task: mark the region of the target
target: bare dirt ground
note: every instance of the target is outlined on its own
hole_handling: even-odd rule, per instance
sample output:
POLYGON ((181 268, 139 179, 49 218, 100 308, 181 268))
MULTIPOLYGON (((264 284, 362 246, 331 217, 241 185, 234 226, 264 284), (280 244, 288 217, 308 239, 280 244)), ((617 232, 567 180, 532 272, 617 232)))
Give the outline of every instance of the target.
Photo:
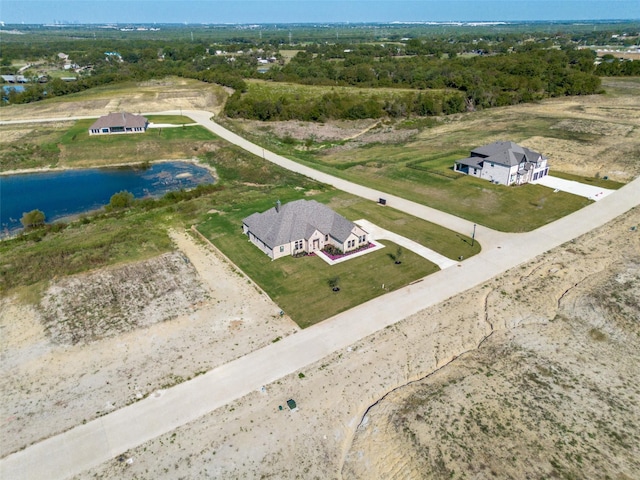
POLYGON ((57 280, 48 289, 41 304, 36 307, 20 304, 15 296, 2 299, 0 305, 0 329, 2 341, 2 373, 0 381, 0 401, 2 405, 0 452, 2 456, 50 435, 70 428, 194 376, 263 346, 299 329, 289 318, 279 316, 279 309, 243 275, 218 255, 184 233, 172 233, 178 251, 151 260, 57 280))
POLYGON ((22 105, 11 105, 2 108, 1 114, 2 121, 44 118, 60 118, 76 116, 99 116, 107 113, 125 111, 133 113, 154 112, 183 109, 202 110, 219 113, 229 92, 220 86, 183 78, 171 77, 166 79, 141 82, 126 89, 94 89, 89 99, 84 92, 77 95, 78 100, 74 101, 66 97, 61 102, 44 102, 22 105))
MULTIPOLYGON (((553 288, 552 302, 560 294, 555 315, 535 323, 497 332, 479 349, 469 353, 427 378, 390 394, 371 409, 359 428, 342 471, 343 478, 548 478, 633 479, 640 470, 640 388, 635 380, 640 372, 638 345, 640 333, 640 244, 637 233, 631 241, 633 248, 613 256, 613 264, 603 259, 595 263, 601 270, 585 276, 574 277, 576 284, 563 293, 553 288)), ((523 298, 548 293, 547 288, 540 290, 541 278, 520 285, 523 298)), ((594 244, 581 242, 576 248, 590 248, 594 244)), ((553 264, 540 265, 546 272, 553 264)), ((487 317, 493 322, 497 315, 487 317)))
POLYGON ((449 478, 452 471, 455 477, 537 478, 556 475, 568 478, 633 478, 639 467, 638 440, 640 424, 637 378, 640 373, 640 355, 636 347, 640 331, 640 232, 631 228, 640 224, 640 210, 636 208, 624 217, 548 253, 481 286, 402 321, 238 401, 76 477, 82 478, 318 478, 449 478), (285 402, 292 397, 297 403, 297 411, 290 411, 285 402))

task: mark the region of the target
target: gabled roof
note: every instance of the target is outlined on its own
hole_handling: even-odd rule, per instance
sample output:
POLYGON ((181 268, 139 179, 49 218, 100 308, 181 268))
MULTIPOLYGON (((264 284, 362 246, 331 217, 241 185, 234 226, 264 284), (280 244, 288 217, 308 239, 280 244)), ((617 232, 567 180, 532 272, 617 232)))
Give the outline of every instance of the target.
POLYGON ((523 162, 531 162, 536 163, 541 156, 541 154, 519 145, 513 142, 509 141, 507 142, 496 142, 483 146, 477 148, 471 151, 472 156, 484 157, 486 161, 497 163, 502 165, 513 166, 518 165, 523 162))
POLYGON ((145 117, 125 112, 120 113, 111 113, 101 117, 91 125, 90 129, 95 129, 119 127, 128 128, 143 128, 147 125, 148 121, 145 117))
POLYGON ((317 230, 324 234, 328 234, 341 242, 345 242, 355 225, 326 206, 314 200, 298 200, 283 205, 278 208, 274 207, 262 213, 255 213, 245 218, 243 222, 248 228, 250 232, 271 248, 302 239, 307 239, 317 230))

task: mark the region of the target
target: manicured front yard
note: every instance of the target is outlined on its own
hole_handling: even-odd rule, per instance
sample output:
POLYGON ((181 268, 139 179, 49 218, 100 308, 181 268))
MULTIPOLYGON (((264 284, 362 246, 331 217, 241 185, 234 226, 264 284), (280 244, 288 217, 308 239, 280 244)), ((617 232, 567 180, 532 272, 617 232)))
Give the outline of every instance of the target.
MULTIPOLYGON (((273 261, 250 242, 241 231, 241 219, 256 211, 263 211, 271 207, 272 201, 261 197, 248 198, 209 215, 208 219, 198 225, 198 229, 235 264, 263 289, 294 321, 304 328, 390 291, 398 289, 438 270, 438 266, 403 248, 402 264, 396 265, 391 255, 396 253, 397 245, 392 242, 382 241, 386 248, 331 266, 318 257, 310 256, 297 258, 286 257, 273 261), (330 280, 338 277, 340 292, 334 292, 329 284, 330 280)), ((478 242, 472 248, 470 238, 410 216, 391 208, 378 206, 373 202, 332 190, 322 193, 305 196, 327 204, 350 220, 366 219, 380 226, 410 238, 453 259, 461 255, 467 258, 481 251, 478 242)), ((286 201, 292 200, 296 194, 301 199, 304 194, 299 190, 291 189, 286 201)))

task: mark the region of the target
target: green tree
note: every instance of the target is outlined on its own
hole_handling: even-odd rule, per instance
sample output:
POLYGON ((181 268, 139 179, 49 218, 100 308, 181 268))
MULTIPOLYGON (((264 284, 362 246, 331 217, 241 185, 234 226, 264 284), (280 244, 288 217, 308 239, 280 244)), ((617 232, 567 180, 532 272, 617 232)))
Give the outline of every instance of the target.
POLYGON ((396 252, 394 256, 394 260, 395 264, 401 264, 402 262, 403 254, 403 250, 401 246, 398 246, 396 252))
POLYGON ((125 190, 123 190, 111 196, 110 202, 107 208, 113 210, 126 208, 132 205, 134 198, 133 194, 125 190))
POLYGON ((45 223, 45 214, 41 211, 37 209, 32 210, 32 211, 24 213, 23 214, 20 221, 24 228, 33 228, 41 226, 45 223))

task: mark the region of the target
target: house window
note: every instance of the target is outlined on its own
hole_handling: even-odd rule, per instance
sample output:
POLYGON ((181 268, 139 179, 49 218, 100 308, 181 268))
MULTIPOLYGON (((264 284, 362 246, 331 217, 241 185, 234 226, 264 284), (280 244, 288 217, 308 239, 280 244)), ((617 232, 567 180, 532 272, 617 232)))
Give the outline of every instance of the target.
POLYGON ((325 236, 325 241, 326 243, 329 239, 329 235, 327 233, 325 236))
POLYGON ((495 167, 495 164, 493 163, 489 164, 492 166, 490 167, 495 167))
POLYGON ((295 250, 299 250, 303 248, 303 241, 301 240, 297 241, 296 240, 294 248, 295 250))
POLYGON ((281 253, 284 252, 284 246, 280 246, 280 251, 281 253))

